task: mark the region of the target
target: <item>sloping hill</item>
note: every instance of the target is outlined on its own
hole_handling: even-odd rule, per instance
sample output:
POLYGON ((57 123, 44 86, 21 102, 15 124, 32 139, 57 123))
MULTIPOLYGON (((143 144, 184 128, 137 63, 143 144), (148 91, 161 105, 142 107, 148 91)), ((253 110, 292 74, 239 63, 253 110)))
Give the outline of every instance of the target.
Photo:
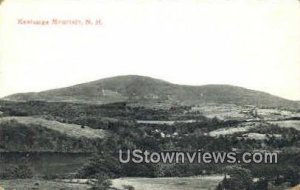
POLYGON ((99 129, 93 129, 86 126, 83 128, 79 125, 71 124, 67 124, 35 117, 2 117, 0 120, 0 134, 1 138, 0 143, 0 151, 30 152, 94 152, 100 144, 97 142, 101 142, 99 140, 103 139, 109 135, 107 131, 99 129))
POLYGON ((63 123, 57 121, 47 120, 42 118, 34 117, 28 117, 30 116, 24 117, 17 117, 11 116, 9 117, 4 117, 0 118, 0 123, 5 122, 13 121, 13 120, 18 122, 18 123, 26 125, 30 125, 32 124, 47 128, 51 130, 54 130, 64 134, 67 136, 77 138, 85 137, 88 138, 101 138, 101 139, 105 137, 107 133, 104 130, 100 129, 93 129, 85 125, 83 129, 80 125, 63 123))
POLYGON ((299 102, 287 100, 267 93, 229 85, 211 85, 195 86, 179 85, 148 77, 132 75, 128 75, 126 76, 119 76, 95 81, 64 88, 57 89, 34 93, 24 93, 12 95, 4 98, 8 100, 21 101, 35 100, 50 101, 79 102, 84 103, 101 104, 125 101, 136 102, 160 102, 182 104, 188 105, 202 103, 221 103, 225 104, 230 103, 234 103, 240 105, 251 105, 273 107, 293 108, 297 109, 300 108, 299 102))

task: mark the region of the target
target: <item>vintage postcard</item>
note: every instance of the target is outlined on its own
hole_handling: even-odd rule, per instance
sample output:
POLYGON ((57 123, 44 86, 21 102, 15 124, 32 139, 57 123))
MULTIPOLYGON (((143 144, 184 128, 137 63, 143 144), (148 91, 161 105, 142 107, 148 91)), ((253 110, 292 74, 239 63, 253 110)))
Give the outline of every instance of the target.
POLYGON ((211 190, 300 190, 300 0, 0 0, 0 189, 11 190, 37 189, 46 190, 211 190))

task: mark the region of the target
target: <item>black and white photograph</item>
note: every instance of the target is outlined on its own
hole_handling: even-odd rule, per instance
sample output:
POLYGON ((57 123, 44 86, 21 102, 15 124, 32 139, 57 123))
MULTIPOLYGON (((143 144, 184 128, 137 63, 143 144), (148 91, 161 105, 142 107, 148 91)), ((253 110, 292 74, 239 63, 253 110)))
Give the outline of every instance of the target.
POLYGON ((0 190, 221 190, 300 190, 300 0, 0 0, 0 190))

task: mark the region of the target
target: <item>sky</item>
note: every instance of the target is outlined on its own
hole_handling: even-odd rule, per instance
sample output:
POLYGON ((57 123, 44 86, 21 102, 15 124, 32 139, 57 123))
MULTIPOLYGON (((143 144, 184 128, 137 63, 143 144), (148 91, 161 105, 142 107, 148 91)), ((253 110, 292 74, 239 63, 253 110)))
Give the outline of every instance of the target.
POLYGON ((173 83, 191 85, 218 84, 229 84, 267 92, 287 99, 300 100, 300 4, 298 0, 121 0, 5 0, 0 7, 0 97, 21 92, 35 92, 73 85, 112 76, 133 74, 138 75, 143 75, 166 80, 173 83), (82 24, 52 24, 53 19, 61 20, 79 20, 82 24), (27 24, 38 21, 49 21, 48 25, 27 24), (85 20, 90 20, 93 24, 85 24, 85 20), (101 24, 94 23, 100 20, 101 24))

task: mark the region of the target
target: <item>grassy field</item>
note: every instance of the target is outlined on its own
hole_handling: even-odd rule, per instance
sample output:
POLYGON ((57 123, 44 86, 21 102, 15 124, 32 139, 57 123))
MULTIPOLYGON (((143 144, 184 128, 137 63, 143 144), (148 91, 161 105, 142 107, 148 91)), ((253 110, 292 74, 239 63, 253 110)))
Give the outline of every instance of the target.
POLYGON ((14 179, 16 180, 0 180, 0 187, 4 188, 6 190, 31 190, 35 189, 48 190, 85 190, 89 188, 90 186, 85 184, 67 183, 50 181, 42 180, 28 179, 24 180, 18 179, 14 179))
POLYGON ((223 178, 223 176, 199 176, 195 177, 181 177, 183 178, 176 177, 168 178, 170 177, 162 178, 123 178, 115 179, 111 182, 113 182, 113 187, 115 187, 121 189, 125 185, 129 185, 133 186, 136 190, 214 190, 217 185, 223 178))
MULTIPOLYGON (((164 178, 121 178, 112 180, 113 187, 120 189, 124 189, 124 185, 129 185, 133 186, 137 190, 214 190, 217 185, 223 178, 223 176, 219 176, 204 176, 190 177, 186 177, 178 178, 180 177, 164 178)), ((92 186, 86 185, 88 184, 71 183, 33 179, 29 179, 23 180, 18 179, 16 180, 0 180, 0 186, 6 190, 26 190, 32 189, 55 190, 69 190, 73 189, 78 190, 86 190, 92 186)))
POLYGON ((294 128, 298 130, 300 130, 300 121, 298 120, 291 120, 287 121, 275 121, 270 123, 275 124, 279 126, 279 127, 288 128, 294 128))
POLYGON ((242 123, 235 127, 227 127, 214 130, 209 132, 209 135, 213 137, 217 137, 221 135, 231 135, 235 133, 247 132, 248 131, 251 129, 258 127, 261 123, 249 122, 245 122, 247 123, 242 123))
POLYGON ((93 129, 89 127, 85 126, 83 129, 80 125, 63 123, 57 121, 47 120, 42 118, 30 117, 16 117, 12 116, 10 117, 6 117, 0 118, 0 122, 5 122, 13 120, 15 120, 20 123, 23 124, 30 126, 30 124, 40 125, 40 126, 48 128, 54 130, 58 131, 71 137, 75 137, 80 138, 78 137, 97 138, 103 138, 106 136, 106 132, 104 130, 100 129, 93 129))

